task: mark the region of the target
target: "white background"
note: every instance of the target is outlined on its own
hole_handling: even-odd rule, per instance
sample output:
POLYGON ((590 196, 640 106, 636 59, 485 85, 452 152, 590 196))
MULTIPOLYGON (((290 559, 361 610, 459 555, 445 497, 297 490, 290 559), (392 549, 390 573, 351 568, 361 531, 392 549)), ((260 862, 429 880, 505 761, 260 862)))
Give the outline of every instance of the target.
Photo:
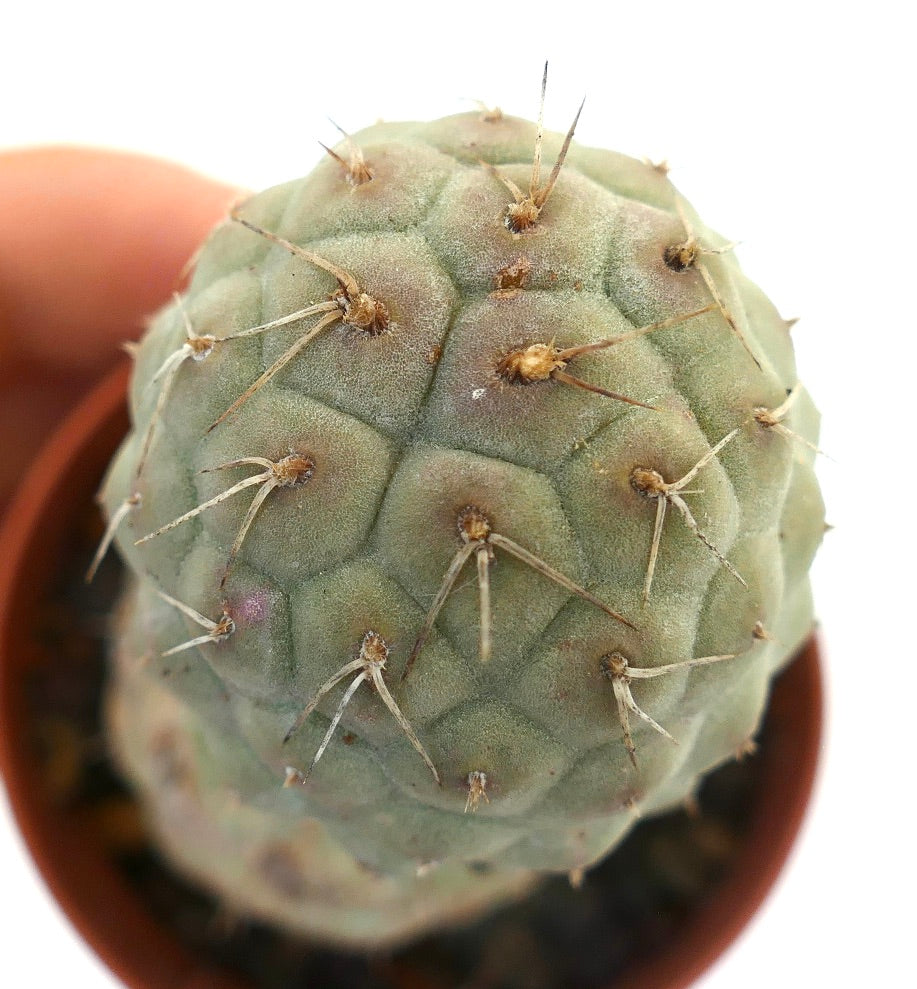
MULTIPOLYGON (((569 0, 550 6, 527 0, 421 6, 408 3, 256 3, 250 8, 161 1, 149 4, 18 4, 4 15, 0 87, 0 147, 61 141, 117 146, 169 157, 235 183, 257 188, 306 172, 336 136, 325 115, 354 131, 377 118, 429 118, 468 109, 473 96, 525 117, 535 115, 542 62, 552 60, 545 123, 564 131, 583 93, 588 95, 578 140, 671 162, 671 177, 715 229, 741 242, 738 258, 787 317, 802 317, 794 330, 801 375, 824 413, 822 445, 835 459, 819 464, 832 525, 813 573, 829 671, 828 744, 813 808, 788 870, 755 923, 701 983, 703 989, 908 984, 913 932, 914 841, 905 801, 915 775, 914 517, 915 351, 915 165, 908 139, 914 132, 913 30, 890 3, 631 3, 624 9, 569 0)), ((116 983, 72 934, 29 865, 0 797, 0 923, 4 985, 106 989, 116 983)))

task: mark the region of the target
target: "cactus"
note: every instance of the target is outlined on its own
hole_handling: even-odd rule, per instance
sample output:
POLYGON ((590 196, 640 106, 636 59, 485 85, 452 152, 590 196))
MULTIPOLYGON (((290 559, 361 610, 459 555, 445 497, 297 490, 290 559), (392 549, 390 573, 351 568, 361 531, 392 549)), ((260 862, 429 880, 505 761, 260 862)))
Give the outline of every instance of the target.
POLYGON ((548 872, 580 874, 614 847, 640 814, 658 813, 690 798, 704 772, 745 749, 760 722, 770 680, 808 635, 813 621, 807 571, 823 530, 822 506, 812 467, 818 415, 796 377, 788 323, 739 269, 728 243, 703 225, 659 166, 578 145, 535 124, 493 112, 462 114, 426 124, 378 124, 344 141, 308 176, 239 204, 200 251, 188 292, 159 313, 136 352, 130 403, 133 424, 102 490, 110 524, 100 552, 115 539, 132 575, 119 615, 109 718, 118 758, 143 794, 154 831, 171 858, 237 909, 338 944, 365 947, 396 943, 521 895, 548 872))

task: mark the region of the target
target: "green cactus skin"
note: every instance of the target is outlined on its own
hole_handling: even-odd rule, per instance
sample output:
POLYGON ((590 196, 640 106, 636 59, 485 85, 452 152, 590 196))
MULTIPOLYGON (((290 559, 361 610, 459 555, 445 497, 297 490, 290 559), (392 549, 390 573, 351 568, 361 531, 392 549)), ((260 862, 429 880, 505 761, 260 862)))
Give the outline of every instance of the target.
POLYGON ((160 313, 138 349, 130 400, 134 427, 112 466, 103 494, 112 533, 134 576, 122 609, 109 712, 119 760, 145 796, 154 829, 171 858, 237 909, 346 946, 379 946, 461 919, 529 888, 539 874, 586 868, 609 852, 641 813, 658 813, 690 797, 704 772, 744 750, 760 721, 770 682, 813 627, 807 571, 823 531, 823 509, 812 466, 819 417, 796 377, 788 324, 742 273, 724 240, 705 228, 660 168, 607 151, 579 148, 520 119, 474 112, 425 124, 379 124, 346 141, 308 176, 253 197, 209 236, 186 296, 160 313), (535 146, 560 172, 534 174, 535 146))

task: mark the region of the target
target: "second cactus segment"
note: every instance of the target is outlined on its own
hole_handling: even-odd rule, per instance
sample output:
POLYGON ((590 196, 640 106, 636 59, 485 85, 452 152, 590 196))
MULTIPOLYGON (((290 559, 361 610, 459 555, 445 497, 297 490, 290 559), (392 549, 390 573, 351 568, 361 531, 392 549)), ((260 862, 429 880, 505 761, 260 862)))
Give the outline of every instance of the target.
POLYGON ((379 124, 342 143, 311 175, 251 198, 213 232, 200 255, 189 291, 159 315, 137 352, 131 399, 133 428, 109 474, 104 498, 118 545, 135 576, 122 608, 110 718, 120 759, 143 793, 155 831, 171 857, 236 908, 347 945, 390 943, 464 917, 529 887, 540 873, 585 869, 612 849, 638 816, 673 807, 691 795, 703 773, 742 750, 760 722, 771 678, 810 632, 812 617, 807 571, 823 530, 822 507, 812 467, 818 416, 796 377, 788 324, 740 270, 724 239, 706 229, 659 168, 607 151, 582 148, 527 121, 474 112, 425 124, 379 124))

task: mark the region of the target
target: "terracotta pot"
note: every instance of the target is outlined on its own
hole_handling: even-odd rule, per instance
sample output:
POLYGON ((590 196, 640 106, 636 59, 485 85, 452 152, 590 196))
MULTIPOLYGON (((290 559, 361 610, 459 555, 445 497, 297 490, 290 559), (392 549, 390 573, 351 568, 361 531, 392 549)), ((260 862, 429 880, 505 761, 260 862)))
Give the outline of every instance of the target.
MULTIPOLYGON (((36 633, 70 535, 92 499, 106 465, 128 425, 124 404, 127 369, 108 377, 66 421, 44 449, 10 507, 0 537, 0 727, 0 760, 14 813, 41 872, 72 922, 116 975, 135 989, 251 989, 243 979, 216 969, 181 943, 127 882, 96 833, 79 817, 61 810, 34 781, 41 770, 37 752, 20 741, 34 736, 28 723, 33 711, 27 693, 29 671, 43 662, 41 637, 36 633)), ((659 956, 626 971, 612 989, 685 989, 728 947, 755 912, 780 872, 801 822, 813 782, 821 734, 822 696, 817 646, 813 639, 775 684, 765 730, 768 741, 759 756, 761 772, 746 837, 731 872, 691 916, 659 956)))

